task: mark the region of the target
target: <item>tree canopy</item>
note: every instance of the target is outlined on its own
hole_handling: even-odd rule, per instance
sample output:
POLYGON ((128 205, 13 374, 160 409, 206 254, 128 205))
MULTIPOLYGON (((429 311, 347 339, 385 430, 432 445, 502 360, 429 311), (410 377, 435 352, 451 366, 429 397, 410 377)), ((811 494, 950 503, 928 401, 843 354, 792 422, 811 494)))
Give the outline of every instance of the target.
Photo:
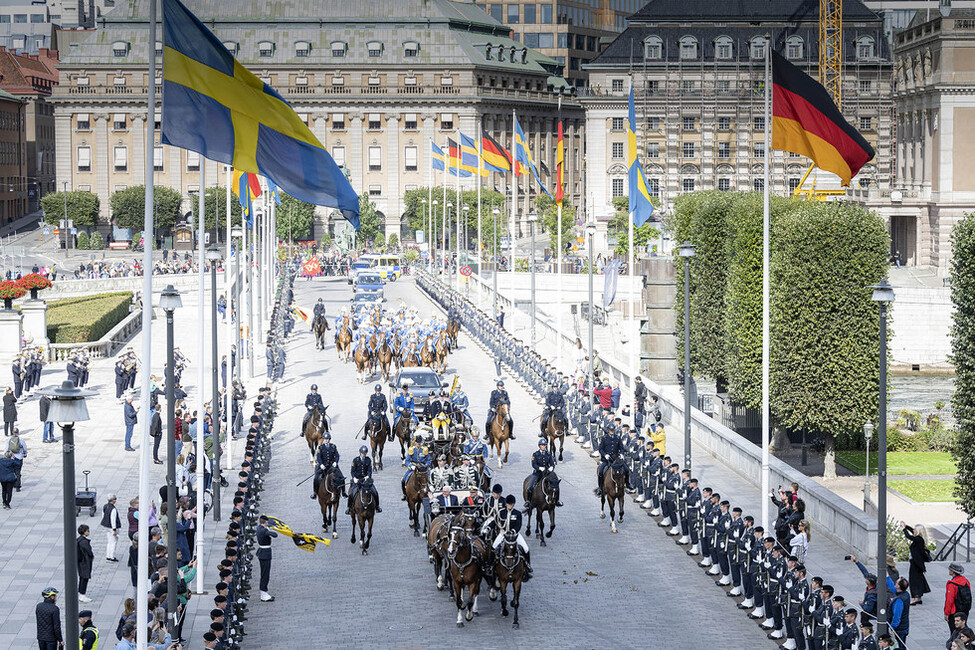
POLYGON ((281 192, 281 205, 276 207, 277 237, 285 241, 292 240, 305 240, 310 236, 315 218, 316 206, 281 192))
POLYGON ((67 218, 73 221, 76 227, 88 227, 97 225, 100 207, 100 201, 96 194, 86 191, 71 191, 67 192, 53 192, 42 197, 40 201, 41 208, 44 212, 46 222, 55 225, 65 218, 65 211, 67 214, 67 218))
MULTIPOLYGON (((226 214, 227 192, 225 187, 207 187, 204 192, 205 230, 212 231, 217 227, 223 232, 226 228, 226 214)), ((242 210, 237 194, 231 192, 230 200, 231 216, 231 225, 236 226, 241 224, 242 210)), ((199 202, 198 195, 190 197, 191 209, 195 222, 199 209, 199 202)))
MULTIPOLYGON (((138 185, 114 192, 109 199, 112 211, 112 218, 116 226, 126 228, 142 228, 145 216, 144 204, 145 200, 145 185, 138 185)), ((154 189, 155 218, 154 222, 156 229, 168 229, 174 226, 180 215, 182 200, 182 195, 176 190, 169 187, 156 185, 154 189)))

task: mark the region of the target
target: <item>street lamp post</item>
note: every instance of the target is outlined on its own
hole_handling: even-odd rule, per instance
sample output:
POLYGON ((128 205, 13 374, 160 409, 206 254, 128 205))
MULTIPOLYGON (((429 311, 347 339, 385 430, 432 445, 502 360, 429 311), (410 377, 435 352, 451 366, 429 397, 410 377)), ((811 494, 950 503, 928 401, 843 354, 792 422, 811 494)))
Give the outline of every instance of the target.
POLYGON ((865 439, 866 454, 864 500, 864 510, 867 511, 867 504, 869 503, 870 495, 869 455, 870 443, 874 428, 874 425, 870 422, 866 422, 863 426, 864 437, 865 439))
POLYGON ((499 217, 502 212, 496 207, 492 209, 492 213, 494 224, 493 252, 494 262, 492 275, 494 299, 493 313, 495 320, 497 320, 498 310, 498 274, 499 270, 498 243, 498 234, 497 230, 499 217))
POLYGON ((536 211, 531 211, 528 215, 528 219, 530 226, 530 239, 531 251, 529 259, 530 267, 530 289, 531 311, 531 318, 530 339, 533 350, 536 343, 536 280, 535 257, 535 229, 538 218, 536 211))
POLYGON ((679 255, 684 261, 684 393, 684 469, 691 470, 691 382, 690 359, 690 309, 689 305, 690 295, 689 287, 690 283, 690 261, 695 255, 695 247, 689 242, 685 241, 679 250, 679 255))
POLYGON ((879 392, 878 485, 877 518, 878 527, 877 556, 878 569, 877 574, 878 609, 877 614, 877 636, 887 633, 887 612, 886 555, 887 541, 886 537, 887 503, 887 460, 886 456, 887 434, 886 420, 887 380, 887 305, 894 301, 894 291, 885 277, 879 284, 873 287, 872 300, 879 303, 879 392))
POLYGON ((428 202, 426 198, 422 198, 421 203, 422 223, 424 235, 429 250, 429 234, 427 218, 427 204, 428 202))
MULTIPOLYGON (((594 316, 593 268, 594 262, 594 238, 596 231, 596 223, 591 220, 586 223, 586 232, 588 240, 588 306, 589 310, 588 343, 590 391, 595 390, 595 370, 593 361, 594 347, 594 328, 593 324, 594 316)), ((587 448, 592 446, 592 423, 588 426, 589 440, 582 447, 587 448)))
POLYGON ((78 590, 75 493, 76 489, 74 453, 74 423, 90 420, 85 401, 86 397, 93 396, 96 392, 77 388, 71 381, 65 381, 60 386, 47 388, 41 394, 51 398, 48 414, 48 421, 59 423, 62 429, 63 520, 65 612, 65 629, 64 638, 70 640, 79 638, 78 615, 78 590))
MULTIPOLYGON (((166 315, 166 334, 167 356, 166 374, 167 428, 167 506, 169 527, 167 539, 168 553, 167 582, 168 589, 167 602, 172 604, 177 602, 177 547, 176 543, 177 511, 177 489, 175 477, 175 398, 174 394, 175 382, 174 333, 174 311, 182 306, 179 292, 170 284, 161 292, 160 305, 166 315)), ((175 619, 176 607, 171 605, 167 610, 167 629, 175 629, 175 619)), ((197 435, 202 436, 202 422, 203 414, 199 414, 197 424, 197 435)))
POLYGON ((211 268, 211 292, 212 296, 211 305, 212 332, 211 336, 212 386, 212 428, 214 456, 211 473, 211 482, 213 486, 213 521, 220 521, 220 488, 221 474, 220 451, 220 428, 219 371, 217 339, 217 314, 216 301, 217 291, 216 268, 222 258, 219 247, 212 245, 207 250, 206 256, 211 268))

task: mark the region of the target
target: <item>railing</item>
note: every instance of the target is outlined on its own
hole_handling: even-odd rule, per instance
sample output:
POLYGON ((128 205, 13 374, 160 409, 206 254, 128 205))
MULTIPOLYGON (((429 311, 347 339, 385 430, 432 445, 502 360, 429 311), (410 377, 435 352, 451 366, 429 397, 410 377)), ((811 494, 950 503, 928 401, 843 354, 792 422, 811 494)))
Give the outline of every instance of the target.
POLYGON ((425 90, 423 87, 417 86, 406 86, 397 88, 397 94, 424 94, 425 90))
POLYGON ((312 86, 304 85, 300 85, 296 86, 291 86, 286 89, 288 94, 314 94, 315 90, 312 86))
POLYGON ((962 539, 965 538, 965 550, 966 562, 971 562, 971 534, 973 525, 970 519, 968 521, 960 524, 945 543, 936 553, 933 561, 946 561, 950 552, 952 561, 957 560, 957 548, 962 539))
POLYGON ((441 87, 433 89, 433 94, 440 95, 451 95, 460 93, 460 89, 450 86, 441 86, 441 87))
POLYGON ((361 89, 363 94, 387 94, 388 90, 385 86, 366 86, 361 89))
POLYGON ((97 341, 65 344, 50 344, 48 351, 48 361, 65 361, 73 351, 82 350, 87 350, 90 357, 95 358, 107 358, 112 356, 127 343, 142 327, 142 313, 140 309, 135 309, 101 338, 97 341))

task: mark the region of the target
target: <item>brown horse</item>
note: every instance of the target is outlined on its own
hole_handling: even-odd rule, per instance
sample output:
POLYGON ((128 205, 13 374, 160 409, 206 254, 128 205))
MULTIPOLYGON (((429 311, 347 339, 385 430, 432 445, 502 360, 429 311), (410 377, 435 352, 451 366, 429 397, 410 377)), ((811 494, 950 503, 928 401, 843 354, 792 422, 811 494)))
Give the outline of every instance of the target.
POLYGON ((421 365, 420 361, 417 360, 416 344, 411 342, 408 347, 406 353, 402 356, 401 363, 401 367, 417 367, 421 365))
POLYGON ((364 340, 360 340, 359 344, 354 353, 354 359, 357 371, 357 381, 364 384, 368 377, 371 364, 371 352, 369 346, 368 341, 364 340))
POLYGON ((457 349, 459 340, 460 323, 452 319, 447 325, 446 332, 449 338, 450 346, 451 349, 457 349))
POLYGON ((362 555, 367 555, 372 533, 373 523, 377 502, 372 490, 373 484, 371 479, 366 479, 362 484, 353 499, 352 508, 352 535, 350 541, 353 545, 356 541, 356 524, 359 528, 360 546, 362 555))
POLYGON ((619 503, 619 522, 623 523, 624 512, 625 490, 627 486, 626 475, 626 466, 623 460, 617 460, 613 465, 607 468, 604 474, 601 488, 601 509, 600 518, 604 520, 606 516, 604 510, 607 500, 610 508, 611 530, 614 534, 618 532, 615 519, 615 503, 619 503))
POLYGON ((321 443, 323 435, 328 428, 324 413, 321 409, 315 408, 304 427, 304 435, 310 451, 310 462, 314 468, 315 462, 315 458, 318 448, 321 443))
POLYGON ((449 351, 449 343, 446 332, 441 332, 440 336, 435 345, 435 362, 438 368, 438 373, 443 374, 446 370, 447 358, 449 351))
POLYGON ((495 447, 498 463, 498 469, 503 468, 503 463, 507 462, 509 453, 509 440, 511 433, 511 426, 508 419, 510 412, 510 404, 499 404, 496 414, 491 423, 489 433, 489 447, 495 447), (504 455, 502 460, 501 451, 502 443, 504 446, 504 455))
POLYGON ((528 491, 528 485, 531 477, 526 477, 523 486, 523 496, 525 501, 530 504, 531 508, 526 517, 525 533, 530 536, 532 529, 532 512, 534 512, 536 522, 535 533, 540 542, 540 546, 547 546, 545 538, 551 538, 555 527, 555 514, 560 494, 559 484, 561 480, 553 473, 545 473, 535 484, 530 495, 528 491), (544 525, 543 516, 545 512, 549 512, 550 528, 543 537, 544 525))
POLYGON ((549 440, 549 447, 552 451, 554 455, 556 445, 555 444, 558 440, 558 455, 557 460, 562 462, 565 436, 568 430, 568 423, 564 415, 557 411, 550 414, 541 425, 541 435, 549 440))
POLYGON ((316 350, 324 350, 325 346, 325 333, 329 328, 327 319, 323 314, 319 314, 314 317, 311 325, 311 329, 314 334, 316 342, 316 350))
POLYGON ((429 561, 434 565, 434 571, 438 590, 442 591, 449 582, 450 574, 445 570, 447 561, 446 546, 450 527, 455 523, 464 527, 469 534, 473 534, 476 523, 475 517, 467 512, 457 515, 450 513, 444 513, 434 518, 427 531, 427 544, 429 561))
POLYGON ((430 336, 428 336, 420 350, 420 355, 423 366, 433 368, 437 362, 437 354, 435 344, 430 336))
POLYGON ((336 337, 336 348, 339 360, 343 360, 344 354, 344 361, 348 362, 350 358, 351 350, 352 332, 347 315, 343 320, 341 325, 337 328, 336 337))
POLYGON ((399 418, 393 428, 393 432, 399 440, 401 447, 401 460, 405 460, 406 454, 406 450, 416 429, 416 426, 411 415, 405 414, 399 418))
POLYGON ((449 529, 446 550, 447 562, 454 593, 455 603, 458 609, 457 627, 464 627, 464 619, 470 622, 477 613, 477 600, 483 575, 483 562, 488 558, 487 547, 481 539, 471 534, 461 525, 454 523, 449 529), (468 599, 465 604, 463 593, 465 586, 468 591, 468 599))
POLYGON ((330 468, 330 470, 322 477, 317 486, 316 493, 323 517, 323 533, 328 534, 330 526, 333 539, 337 537, 336 527, 338 510, 340 505, 343 488, 335 486, 335 480, 336 472, 335 468, 330 468))
MULTIPOLYGON (((406 484, 406 494, 409 511, 409 525, 413 530, 415 538, 421 536, 421 529, 419 513, 422 505, 422 500, 427 494, 429 482, 429 469, 425 466, 419 466, 412 474, 406 484)), ((426 533, 426 524, 424 520, 423 528, 423 532, 426 533)))
POLYGON ((390 368, 394 355, 388 341, 385 332, 380 337, 376 356, 382 375, 383 381, 388 381, 390 377, 390 368))
POLYGON ((371 416, 367 421, 365 428, 366 434, 370 440, 372 463, 380 472, 383 468, 382 458, 385 444, 390 433, 390 428, 387 420, 383 417, 379 417, 374 420, 371 416))
MULTIPOLYGON (((512 586, 513 592, 511 603, 514 610, 513 628, 519 628, 519 611, 521 587, 526 574, 526 560, 519 546, 517 533, 509 532, 505 536, 495 560, 494 571, 501 597, 501 615, 507 617, 509 613, 507 606, 507 588, 509 584, 512 586)), ((493 596, 493 587, 491 591, 493 596)))

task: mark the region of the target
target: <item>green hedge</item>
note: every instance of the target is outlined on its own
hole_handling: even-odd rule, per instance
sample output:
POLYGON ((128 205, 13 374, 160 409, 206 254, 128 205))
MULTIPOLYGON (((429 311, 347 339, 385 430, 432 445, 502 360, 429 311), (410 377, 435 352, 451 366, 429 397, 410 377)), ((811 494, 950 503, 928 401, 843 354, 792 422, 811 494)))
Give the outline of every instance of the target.
POLYGON ((47 314, 48 336, 51 343, 76 343, 97 341, 129 314, 132 297, 132 292, 119 292, 49 301, 47 314))
POLYGON ((968 213, 955 226, 952 233, 952 253, 950 267, 951 296, 954 309, 952 313, 951 361, 956 373, 952 403, 953 410, 958 426, 958 439, 953 451, 958 468, 955 496, 959 505, 969 517, 975 516, 975 215, 968 213))

